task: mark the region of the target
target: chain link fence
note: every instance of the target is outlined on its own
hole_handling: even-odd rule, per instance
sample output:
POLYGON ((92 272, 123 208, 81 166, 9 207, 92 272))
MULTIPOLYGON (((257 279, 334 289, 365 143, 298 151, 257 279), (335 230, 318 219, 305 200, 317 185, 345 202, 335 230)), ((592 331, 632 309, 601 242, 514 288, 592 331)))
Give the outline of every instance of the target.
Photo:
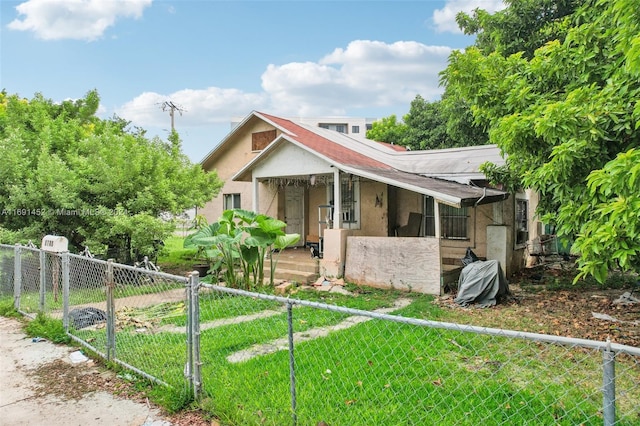
POLYGON ((640 348, 595 341, 438 322, 415 318, 417 297, 401 297, 361 310, 311 301, 256 293, 200 283, 196 274, 180 277, 70 254, 52 254, 33 249, 0 245, 0 298, 12 298, 17 308, 25 314, 41 311, 62 319, 72 338, 90 350, 161 385, 183 401, 193 397, 224 424, 243 425, 403 425, 448 424, 464 425, 563 424, 640 425, 640 348))

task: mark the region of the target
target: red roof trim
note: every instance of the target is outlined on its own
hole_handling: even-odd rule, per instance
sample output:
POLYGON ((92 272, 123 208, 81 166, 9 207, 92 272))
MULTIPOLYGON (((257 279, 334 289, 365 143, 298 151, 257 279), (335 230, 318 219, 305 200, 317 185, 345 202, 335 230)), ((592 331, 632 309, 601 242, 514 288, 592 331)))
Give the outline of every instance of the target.
POLYGON ((288 137, 316 152, 340 164, 357 167, 367 167, 383 169, 393 169, 393 167, 352 150, 319 135, 289 120, 263 113, 258 113, 273 122, 275 124, 285 129, 291 133, 288 137))

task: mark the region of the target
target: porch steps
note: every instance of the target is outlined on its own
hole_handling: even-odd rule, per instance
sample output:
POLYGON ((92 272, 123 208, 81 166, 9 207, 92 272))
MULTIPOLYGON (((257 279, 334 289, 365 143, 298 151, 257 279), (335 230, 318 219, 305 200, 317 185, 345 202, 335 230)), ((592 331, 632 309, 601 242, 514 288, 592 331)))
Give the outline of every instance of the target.
MULTIPOLYGON (((311 258, 310 252, 302 248, 300 249, 289 249, 284 251, 278 255, 274 278, 280 280, 294 281, 298 283, 307 284, 314 282, 319 277, 319 260, 311 258)), ((265 278, 269 278, 270 268, 270 261, 265 258, 265 278)))

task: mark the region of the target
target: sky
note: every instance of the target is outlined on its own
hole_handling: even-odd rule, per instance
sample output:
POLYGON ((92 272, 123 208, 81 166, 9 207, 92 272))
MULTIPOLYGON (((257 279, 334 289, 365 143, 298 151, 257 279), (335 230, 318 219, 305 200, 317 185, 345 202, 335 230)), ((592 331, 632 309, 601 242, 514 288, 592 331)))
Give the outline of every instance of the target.
POLYGON ((429 101, 440 99, 443 89, 439 84, 439 72, 443 70, 452 51, 470 46, 475 39, 460 32, 455 21, 456 13, 480 8, 493 12, 505 7, 501 0, 444 0, 440 1, 366 0, 327 1, 323 0, 215 0, 33 0, 23 1, 1 0, 0 5, 0 89, 31 99, 37 92, 56 102, 81 98, 95 88, 101 99, 98 115, 102 118, 119 116, 146 130, 149 137, 158 136, 166 140, 171 128, 169 103, 175 106, 174 125, 181 138, 183 150, 192 161, 199 162, 230 132, 232 121, 256 111, 287 117, 335 117, 340 116, 382 118, 395 114, 399 120, 409 111, 411 101, 418 95, 429 101))

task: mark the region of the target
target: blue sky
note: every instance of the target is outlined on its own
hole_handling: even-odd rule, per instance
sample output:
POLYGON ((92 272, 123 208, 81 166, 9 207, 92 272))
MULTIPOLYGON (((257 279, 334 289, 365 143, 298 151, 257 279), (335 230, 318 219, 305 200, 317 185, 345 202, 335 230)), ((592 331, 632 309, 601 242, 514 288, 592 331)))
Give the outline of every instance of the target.
POLYGON ((429 100, 438 100, 443 89, 438 84, 438 74, 445 66, 452 49, 462 49, 473 43, 473 39, 460 33, 455 23, 455 13, 479 7, 492 12, 504 7, 501 0, 394 1, 390 0, 313 1, 309 0, 270 1, 118 0, 3 0, 0 4, 0 87, 29 99, 38 92, 55 101, 83 97, 89 90, 97 89, 101 97, 100 116, 105 118, 116 114, 147 130, 149 136, 166 137, 171 124, 168 111, 162 109, 163 102, 171 102, 183 110, 175 115, 175 126, 182 139, 184 152, 194 161, 199 161, 229 132, 231 119, 245 116, 254 110, 290 117, 344 116, 380 118, 395 114, 400 118, 408 112, 411 101, 419 94, 429 100))

